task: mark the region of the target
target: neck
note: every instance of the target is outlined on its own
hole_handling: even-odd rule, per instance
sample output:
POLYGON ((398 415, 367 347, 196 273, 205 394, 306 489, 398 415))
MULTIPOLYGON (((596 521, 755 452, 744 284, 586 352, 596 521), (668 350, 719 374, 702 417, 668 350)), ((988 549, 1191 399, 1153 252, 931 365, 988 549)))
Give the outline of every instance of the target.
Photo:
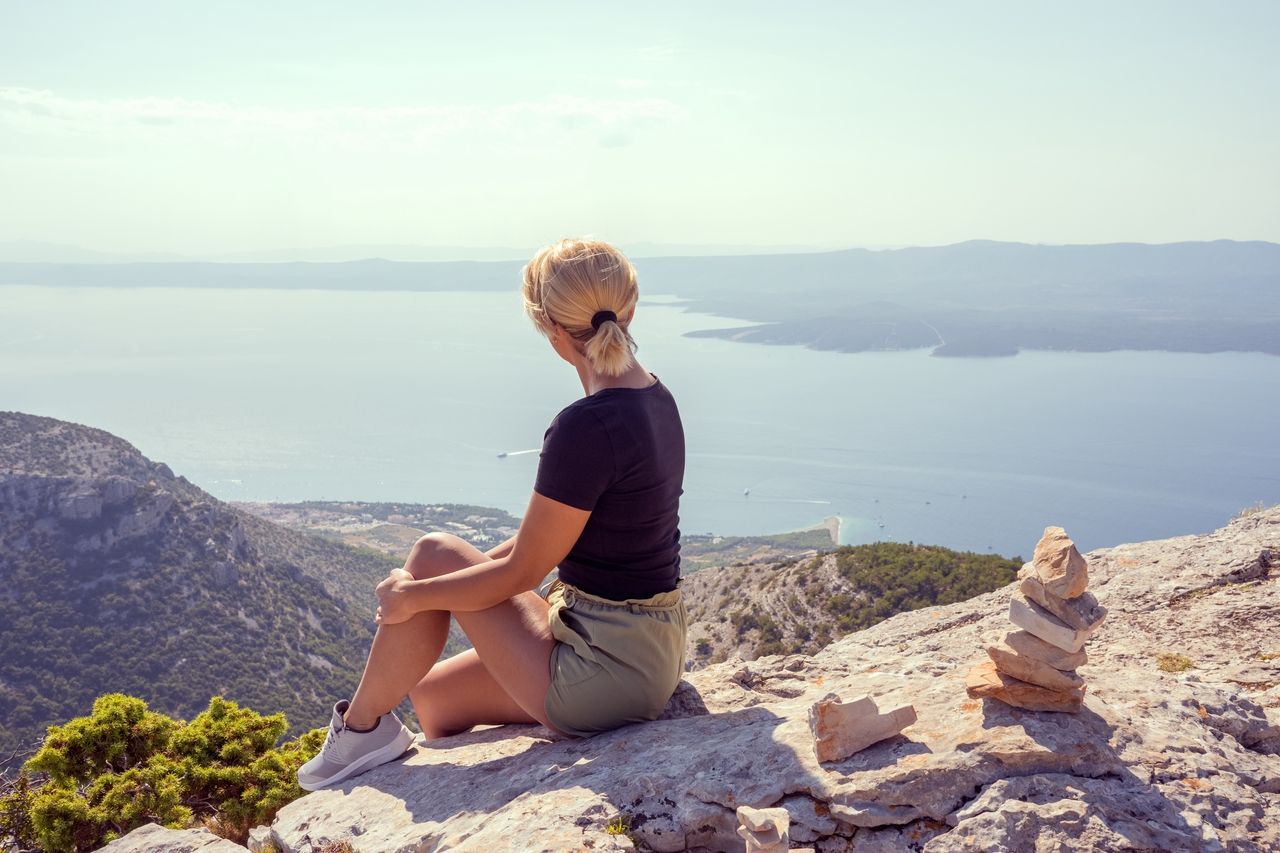
POLYGON ((644 367, 634 361, 630 368, 622 374, 615 376, 609 376, 590 370, 585 364, 581 363, 576 366, 585 394, 590 395, 607 388, 642 388, 653 384, 654 379, 644 367))

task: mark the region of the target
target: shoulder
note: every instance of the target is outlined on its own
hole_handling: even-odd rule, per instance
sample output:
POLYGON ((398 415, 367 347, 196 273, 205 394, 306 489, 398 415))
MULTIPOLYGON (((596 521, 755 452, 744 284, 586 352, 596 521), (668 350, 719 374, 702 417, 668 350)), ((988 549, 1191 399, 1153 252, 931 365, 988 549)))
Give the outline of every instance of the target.
POLYGON ((598 402, 585 398, 581 398, 566 406, 555 415, 547 429, 546 434, 556 433, 578 435, 604 432, 605 425, 597 406, 592 404, 598 402))

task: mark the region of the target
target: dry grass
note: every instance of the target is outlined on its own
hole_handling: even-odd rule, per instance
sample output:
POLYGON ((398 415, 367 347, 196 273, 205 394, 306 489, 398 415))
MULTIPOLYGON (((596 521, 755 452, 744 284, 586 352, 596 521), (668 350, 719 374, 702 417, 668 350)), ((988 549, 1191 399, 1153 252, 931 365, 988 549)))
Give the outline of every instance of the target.
POLYGON ((1164 672, 1175 673, 1186 671, 1195 667, 1195 662, 1183 654, 1163 652, 1156 655, 1156 661, 1158 669, 1164 672))
POLYGON ((1240 510, 1233 516, 1231 520, 1235 520, 1248 517, 1261 512, 1266 508, 1261 500, 1256 503, 1245 507, 1240 510))
POLYGON ((345 840, 332 840, 325 843, 319 849, 318 853, 358 853, 355 847, 349 842, 345 840))

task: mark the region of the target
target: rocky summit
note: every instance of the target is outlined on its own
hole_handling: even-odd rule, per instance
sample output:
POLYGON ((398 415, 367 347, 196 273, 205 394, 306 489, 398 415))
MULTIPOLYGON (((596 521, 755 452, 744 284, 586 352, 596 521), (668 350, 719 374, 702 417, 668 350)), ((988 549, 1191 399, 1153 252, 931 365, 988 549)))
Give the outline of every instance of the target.
POLYGON ((966 695, 966 675, 1009 630, 1007 615, 1018 583, 961 603, 904 613, 840 640, 817 653, 724 662, 687 675, 662 718, 585 740, 557 739, 538 726, 500 726, 420 744, 406 757, 331 789, 312 793, 282 808, 273 824, 253 831, 250 849, 313 852, 343 841, 356 851, 743 850, 738 807, 781 808, 789 815, 789 844, 824 851, 1224 850, 1262 851, 1280 848, 1280 513, 1279 506, 1240 517, 1214 533, 1123 545, 1088 552, 1089 589, 1108 613, 1078 669, 1090 686, 1077 713, 1033 711, 966 695), (844 698, 871 696, 881 708, 914 705, 919 719, 900 733, 841 760, 819 763, 807 715, 814 703, 833 693, 844 698))

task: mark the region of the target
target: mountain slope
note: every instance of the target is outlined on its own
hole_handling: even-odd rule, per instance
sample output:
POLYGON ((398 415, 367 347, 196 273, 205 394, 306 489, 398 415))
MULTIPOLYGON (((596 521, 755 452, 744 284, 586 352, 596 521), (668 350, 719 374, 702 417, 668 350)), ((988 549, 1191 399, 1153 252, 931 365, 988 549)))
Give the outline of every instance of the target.
POLYGON ((46 725, 87 713, 95 696, 112 690, 136 695, 164 713, 189 719, 217 693, 264 712, 285 711, 295 733, 326 722, 333 701, 349 694, 358 679, 372 634, 373 587, 400 561, 285 530, 220 502, 110 433, 57 420, 12 412, 0 413, 0 693, 0 751, 30 748, 46 725))
POLYGON ((682 582, 689 614, 687 659, 695 668, 735 656, 747 660, 770 654, 815 653, 836 638, 873 625, 898 613, 928 606, 954 603, 998 588, 1012 581, 1023 559, 956 551, 938 546, 887 542, 841 547, 810 558, 711 568, 686 576, 682 582))

